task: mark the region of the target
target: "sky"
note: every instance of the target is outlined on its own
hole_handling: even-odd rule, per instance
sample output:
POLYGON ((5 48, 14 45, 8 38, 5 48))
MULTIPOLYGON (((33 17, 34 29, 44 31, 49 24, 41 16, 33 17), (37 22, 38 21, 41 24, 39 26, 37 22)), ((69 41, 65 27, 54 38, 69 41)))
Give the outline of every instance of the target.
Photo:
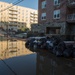
MULTIPOLYGON (((37 10, 38 8, 38 0, 25 0, 20 3, 18 5, 30 8, 35 9, 37 10)), ((1 1, 6 2, 13 3, 17 1, 20 1, 18 0, 0 0, 1 1)))

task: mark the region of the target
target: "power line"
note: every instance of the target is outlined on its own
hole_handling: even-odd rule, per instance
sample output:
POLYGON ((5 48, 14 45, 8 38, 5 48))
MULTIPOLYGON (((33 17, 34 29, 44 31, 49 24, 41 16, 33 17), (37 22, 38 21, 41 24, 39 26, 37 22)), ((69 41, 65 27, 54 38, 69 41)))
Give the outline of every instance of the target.
POLYGON ((2 12, 18 4, 23 1, 25 0, 17 0, 19 1, 12 3, 14 4, 0 11, 1 12, 2 12))
POLYGON ((2 59, 0 58, 5 65, 15 74, 13 75, 17 75, 15 71, 13 71, 11 67, 2 59))

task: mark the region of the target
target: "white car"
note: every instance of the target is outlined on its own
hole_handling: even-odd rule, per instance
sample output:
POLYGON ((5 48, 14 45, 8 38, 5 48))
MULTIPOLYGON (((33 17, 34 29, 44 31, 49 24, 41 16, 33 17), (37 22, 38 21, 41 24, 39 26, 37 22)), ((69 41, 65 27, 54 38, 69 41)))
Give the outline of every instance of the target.
POLYGON ((27 33, 23 33, 15 35, 16 37, 21 38, 26 38, 27 37, 27 33))

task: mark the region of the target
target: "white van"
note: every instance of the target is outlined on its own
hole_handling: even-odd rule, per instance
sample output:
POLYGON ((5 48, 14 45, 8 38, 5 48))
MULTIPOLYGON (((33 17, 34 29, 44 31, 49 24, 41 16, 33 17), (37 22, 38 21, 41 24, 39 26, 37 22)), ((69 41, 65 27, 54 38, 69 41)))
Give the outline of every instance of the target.
POLYGON ((27 33, 21 33, 14 36, 17 36, 15 37, 22 38, 26 38, 27 37, 27 33))

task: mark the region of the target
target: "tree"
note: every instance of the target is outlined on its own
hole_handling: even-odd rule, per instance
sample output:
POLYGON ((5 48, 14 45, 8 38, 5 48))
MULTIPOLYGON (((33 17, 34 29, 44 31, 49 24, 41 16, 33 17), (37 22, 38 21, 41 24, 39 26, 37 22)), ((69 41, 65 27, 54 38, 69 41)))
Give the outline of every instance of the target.
POLYGON ((26 29, 23 31, 27 32, 31 30, 29 28, 24 28, 26 29))

